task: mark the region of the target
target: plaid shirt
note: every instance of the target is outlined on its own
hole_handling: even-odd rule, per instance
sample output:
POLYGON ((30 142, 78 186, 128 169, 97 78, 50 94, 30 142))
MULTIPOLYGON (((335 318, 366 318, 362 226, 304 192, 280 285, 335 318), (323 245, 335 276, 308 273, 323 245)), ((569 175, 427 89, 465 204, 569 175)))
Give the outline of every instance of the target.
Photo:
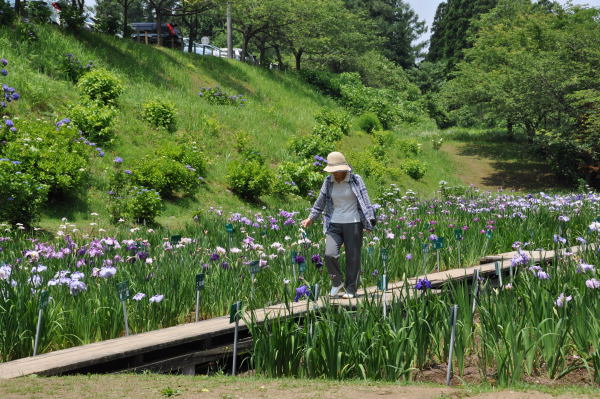
MULTIPOLYGON (((363 228, 371 231, 374 227, 372 222, 375 218, 375 214, 369 198, 365 184, 360 175, 350 172, 349 182, 350 186, 358 201, 358 209, 363 228)), ((323 224, 325 233, 327 232, 333 212, 333 201, 331 197, 331 193, 333 185, 333 177, 329 174, 325 179, 321 188, 319 195, 310 212, 309 218, 314 221, 324 212, 323 224)))

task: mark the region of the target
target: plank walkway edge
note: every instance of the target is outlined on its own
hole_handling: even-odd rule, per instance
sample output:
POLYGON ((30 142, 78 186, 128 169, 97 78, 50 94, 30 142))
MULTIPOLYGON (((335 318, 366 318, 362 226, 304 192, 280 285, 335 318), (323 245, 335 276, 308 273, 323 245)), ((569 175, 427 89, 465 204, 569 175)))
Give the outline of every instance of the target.
MULTIPOLYGON (((68 372, 101 363, 127 358, 145 353, 227 334, 233 334, 234 326, 230 324, 228 316, 221 316, 193 323, 189 323, 161 329, 69 348, 7 362, 0 363, 0 379, 7 379, 34 374, 49 376, 68 372)), ((469 267, 447 270, 410 278, 405 281, 412 286, 420 278, 426 277, 437 288, 450 279, 464 279, 472 276, 475 269, 479 269, 482 276, 496 273, 495 263, 499 261, 503 271, 508 270, 515 252, 509 252, 481 258, 492 262, 469 267)), ((286 305, 282 303, 254 310, 255 321, 261 323, 268 317, 289 316, 288 305, 292 315, 300 315, 307 311, 309 304, 304 300, 286 305)), ((330 305, 351 306, 365 296, 377 293, 378 287, 369 287, 364 290, 359 290, 357 297, 353 300, 333 299, 323 296, 319 304, 312 303, 311 309, 325 306, 325 297, 330 305)), ((547 261, 554 257, 554 251, 546 251, 541 254, 537 251, 531 252, 526 251, 534 262, 547 261)), ((395 291, 401 291, 406 287, 403 281, 389 284, 387 303, 393 300, 395 291)), ((569 247, 570 252, 576 253, 581 250, 581 246, 569 247)), ((248 329, 242 319, 239 326, 243 329, 248 329)))

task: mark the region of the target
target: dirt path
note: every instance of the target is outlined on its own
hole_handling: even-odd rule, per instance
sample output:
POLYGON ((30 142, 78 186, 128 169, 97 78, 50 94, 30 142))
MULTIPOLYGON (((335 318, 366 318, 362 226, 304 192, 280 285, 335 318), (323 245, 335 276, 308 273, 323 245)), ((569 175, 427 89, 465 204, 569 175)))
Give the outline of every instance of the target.
POLYGON ((449 154, 456 166, 458 177, 466 184, 472 184, 481 189, 494 191, 498 189, 526 191, 543 190, 562 188, 568 188, 567 184, 551 172, 546 164, 533 156, 530 151, 520 143, 502 142, 497 143, 481 141, 483 142, 449 142, 444 144, 442 150, 449 154))
POLYGON ((581 394, 582 390, 559 394, 555 393, 551 394, 534 391, 521 391, 505 390, 482 393, 476 393, 465 388, 443 387, 432 385, 408 385, 361 382, 340 382, 319 380, 283 379, 271 379, 252 377, 240 378, 199 376, 195 377, 142 374, 140 375, 98 375, 43 378, 39 377, 26 377, 18 379, 0 381, 0 398, 5 399, 40 398, 82 399, 93 398, 130 398, 157 399, 169 397, 184 398, 248 399, 253 398, 278 399, 282 398, 305 399, 311 398, 334 399, 377 399, 384 398, 411 399, 458 398, 513 399, 587 398, 600 397, 600 393, 596 394, 581 394))

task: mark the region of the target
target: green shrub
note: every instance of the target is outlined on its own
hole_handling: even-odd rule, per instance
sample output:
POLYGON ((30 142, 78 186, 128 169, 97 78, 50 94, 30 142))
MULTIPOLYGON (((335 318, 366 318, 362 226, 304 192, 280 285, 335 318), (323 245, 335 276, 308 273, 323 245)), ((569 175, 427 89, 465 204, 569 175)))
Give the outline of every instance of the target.
POLYGON ((189 170, 201 176, 205 176, 207 172, 207 162, 204 154, 195 142, 185 144, 176 144, 172 143, 161 146, 155 152, 157 156, 167 158, 180 163, 185 166, 189 170))
POLYGON ((30 1, 26 3, 22 2, 20 7, 24 7, 28 20, 32 23, 39 24, 44 24, 48 23, 51 15, 51 12, 46 2, 30 1))
POLYGON ((265 165, 263 165, 256 161, 235 160, 228 164, 226 178, 229 187, 231 191, 243 198, 255 201, 262 195, 269 194, 274 180, 274 176, 271 170, 265 165))
POLYGON ((417 140, 411 139, 400 139, 395 144, 397 151, 401 154, 407 157, 410 157, 421 154, 421 144, 416 141, 417 140))
POLYGON ((61 27, 71 31, 77 31, 81 29, 86 18, 82 10, 79 6, 74 3, 69 2, 65 0, 58 1, 60 8, 60 15, 61 27))
POLYGON ((390 148, 396 143, 396 138, 394 132, 387 130, 380 130, 372 132, 372 136, 373 138, 378 145, 386 148, 390 148))
POLYGON ((123 90, 122 82, 112 73, 104 69, 95 69, 83 75, 78 81, 77 86, 85 96, 94 101, 97 101, 105 105, 116 104, 116 100, 121 94, 123 90))
POLYGON ((325 94, 330 95, 334 97, 340 97, 340 86, 336 74, 325 70, 317 70, 303 69, 298 72, 302 79, 310 84, 314 85, 318 89, 325 94))
POLYGON ((164 208, 164 204, 159 193, 155 190, 142 187, 130 186, 123 189, 123 194, 112 193, 110 207, 111 214, 114 221, 121 219, 131 220, 140 223, 154 223, 156 218, 158 217, 164 208))
POLYGON ((331 152, 335 151, 335 146, 333 142, 329 141, 325 141, 322 137, 310 135, 305 135, 303 136, 293 136, 288 145, 290 153, 301 158, 307 159, 311 159, 316 155, 326 157, 331 152))
POLYGON ((158 191, 163 198, 173 197, 178 193, 182 193, 190 195, 196 192, 200 182, 195 170, 165 156, 158 157, 146 157, 139 161, 136 166, 132 169, 132 185, 146 187, 158 191))
POLYGON ((438 150, 442 147, 443 142, 443 138, 439 136, 436 136, 431 139, 433 149, 437 151, 438 150))
POLYGON ((113 107, 107 106, 102 106, 94 102, 88 101, 70 107, 68 111, 70 117, 75 126, 79 129, 86 138, 91 141, 102 144, 108 144, 114 141, 115 132, 113 128, 113 120, 117 113, 113 107))
POLYGON ((401 167, 404 172, 405 173, 412 178, 416 180, 421 179, 425 175, 426 171, 426 165, 422 162, 418 160, 414 159, 407 159, 402 161, 401 167))
POLYGON ((176 131, 175 108, 174 104, 168 102, 150 101, 142 105, 142 118, 151 125, 157 128, 161 128, 171 131, 176 131))
POLYGON ((3 157, 0 161, 0 220, 14 224, 18 222, 30 227, 33 222, 39 219, 39 212, 41 207, 47 198, 48 192, 48 186, 41 183, 31 174, 24 172, 21 164, 3 157))
POLYGON ((241 106, 245 105, 247 100, 241 94, 237 95, 231 95, 224 91, 218 86, 214 88, 208 87, 204 87, 200 89, 199 96, 207 100, 210 104, 217 105, 234 105, 241 106))
POLYGON ((353 170, 365 177, 371 177, 379 181, 383 180, 387 173, 387 169, 382 162, 377 159, 368 151, 363 151, 359 152, 350 153, 348 159, 350 159, 353 170))
POLYGON ((334 143, 338 141, 343 137, 343 133, 340 127, 332 125, 327 125, 319 124, 313 128, 312 135, 313 139, 317 137, 328 143, 334 143))
POLYGON ((5 26, 10 26, 12 23, 14 19, 14 11, 12 7, 8 2, 4 0, 0 0, 0 25, 5 26))
POLYGON ((306 198, 311 191, 318 189, 323 179, 323 175, 318 167, 309 161, 305 161, 298 162, 284 162, 278 167, 277 174, 278 178, 273 190, 278 194, 296 194, 306 198))
POLYGON ((350 131, 350 122, 351 118, 348 112, 344 110, 340 109, 322 109, 315 117, 316 122, 321 125, 331 126, 338 127, 344 135, 348 135, 350 131))
POLYGON ((81 77, 86 73, 91 71, 94 67, 93 63, 89 62, 84 66, 78 58, 74 55, 69 53, 62 59, 61 70, 66 77, 74 83, 77 83, 81 77))
POLYGON ((4 137, 8 139, 6 144, 0 148, 0 156, 19 161, 23 172, 32 175, 37 181, 48 186, 51 196, 60 196, 68 194, 73 194, 81 189, 84 181, 88 176, 87 167, 91 149, 79 140, 79 135, 76 129, 63 124, 59 127, 43 121, 20 121, 16 124, 18 129, 10 135, 5 132, 4 137))
POLYGON ((356 123, 358 127, 362 130, 367 133, 372 133, 375 131, 382 130, 383 127, 379 119, 375 113, 371 112, 367 112, 359 116, 356 123))

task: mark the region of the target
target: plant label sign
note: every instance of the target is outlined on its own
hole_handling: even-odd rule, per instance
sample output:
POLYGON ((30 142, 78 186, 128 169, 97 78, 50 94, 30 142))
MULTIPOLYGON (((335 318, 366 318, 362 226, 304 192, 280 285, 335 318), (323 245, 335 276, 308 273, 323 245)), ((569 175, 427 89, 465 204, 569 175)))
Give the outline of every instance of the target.
POLYGON ((455 229, 454 231, 455 239, 460 241, 461 240, 463 239, 463 233, 462 229, 455 229))
POLYGON ((252 274, 256 274, 260 271, 259 264, 259 260, 255 260, 249 264, 250 272, 252 274))
POLYGON ((200 291, 204 288, 205 284, 205 274, 203 273, 199 273, 201 274, 196 274, 196 291, 200 291))
POLYGON ((292 264, 296 263, 297 253, 296 251, 291 251, 291 260, 292 264))
POLYGON ((374 248, 371 246, 370 245, 367 249, 367 254, 369 257, 373 257, 372 256, 374 252, 374 248))
POLYGON ((440 237, 436 239, 433 244, 434 249, 439 250, 439 249, 443 249, 445 245, 445 239, 442 237, 440 237))
POLYGON ((126 280, 122 282, 117 284, 117 288, 120 302, 123 302, 130 298, 129 282, 130 281, 126 280))
POLYGON ((40 298, 39 309, 41 310, 45 308, 48 304, 49 300, 49 292, 45 290, 43 290, 42 292, 41 290, 40 298))
POLYGON ((174 245, 179 243, 182 237, 181 235, 172 235, 170 238, 170 243, 174 245))
POLYGON ((225 223, 225 229, 227 233, 232 234, 234 231, 235 230, 233 225, 231 223, 227 223, 226 225, 225 223))
POLYGON ((235 321, 239 319, 239 314, 241 310, 242 306, 242 301, 238 301, 234 303, 233 303, 230 308, 230 317, 229 322, 232 323, 237 322, 235 321))
POLYGON ((486 230, 485 235, 487 239, 491 239, 493 236, 493 231, 491 230, 486 230))
POLYGON ((430 248, 429 249, 429 244, 425 243, 426 244, 422 244, 422 252, 425 254, 429 252, 430 248))
POLYGON ((306 263, 307 262, 302 262, 300 263, 299 264, 299 271, 302 275, 303 274, 305 273, 307 268, 306 263))

